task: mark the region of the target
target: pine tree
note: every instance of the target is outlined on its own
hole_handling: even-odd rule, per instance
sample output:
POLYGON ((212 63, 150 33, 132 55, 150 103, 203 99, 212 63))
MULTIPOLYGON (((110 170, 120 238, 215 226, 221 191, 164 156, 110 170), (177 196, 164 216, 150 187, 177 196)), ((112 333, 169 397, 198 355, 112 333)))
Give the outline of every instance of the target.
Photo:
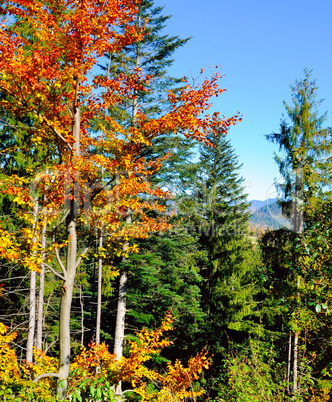
POLYGON ((207 137, 213 146, 200 146, 200 157, 197 167, 197 179, 195 183, 195 199, 187 201, 188 211, 195 223, 202 255, 200 273, 204 280, 201 282, 202 307, 207 317, 206 324, 202 327, 201 340, 205 339, 205 344, 215 356, 215 361, 208 386, 212 395, 218 396, 214 389, 217 381, 212 378, 218 378, 222 369, 221 361, 226 357, 229 342, 234 345, 244 343, 250 333, 256 333, 257 327, 254 316, 257 315, 255 296, 257 292, 255 280, 256 271, 260 263, 259 257, 255 250, 255 246, 249 238, 249 232, 248 228, 250 215, 248 208, 247 196, 244 192, 243 181, 238 172, 240 165, 232 147, 224 132, 220 132, 215 137, 212 133, 207 137))
POLYGON ((295 81, 295 85, 291 87, 293 106, 284 103, 290 123, 285 118, 281 121, 280 132, 267 135, 267 139, 278 144, 285 157, 274 156, 284 181, 279 187, 282 196, 280 202, 285 212, 292 218, 293 230, 296 235, 292 236, 293 244, 291 270, 287 280, 294 280, 295 297, 290 318, 289 326, 291 330, 289 340, 289 353, 287 375, 288 387, 290 391, 290 380, 292 376, 292 395, 301 394, 300 383, 299 358, 300 336, 302 332, 307 330, 308 322, 304 317, 309 315, 306 307, 304 290, 306 280, 299 261, 303 232, 310 222, 310 215, 320 199, 325 198, 330 183, 325 178, 326 170, 330 170, 331 136, 330 130, 322 127, 327 115, 319 116, 318 111, 321 101, 317 101, 316 94, 318 88, 315 81, 311 79, 311 71, 304 69, 304 79, 295 81))
MULTIPOLYGON (((210 135, 209 139, 213 147, 204 146, 200 147, 200 158, 198 171, 197 196, 199 202, 195 217, 200 237, 200 244, 207 252, 208 262, 204 269, 204 276, 206 280, 204 303, 211 318, 219 314, 225 314, 226 310, 222 307, 226 301, 221 301, 232 293, 235 300, 239 298, 238 292, 246 293, 243 287, 241 291, 237 286, 236 281, 247 281, 248 267, 243 253, 252 248, 252 244, 247 239, 250 214, 248 210, 249 204, 242 185, 243 180, 238 173, 240 166, 229 141, 223 132, 216 136, 210 135)), ((231 323, 225 316, 222 321, 227 325, 231 323)), ((252 289, 248 288, 248 295, 252 289)))
POLYGON ((322 128, 327 116, 327 112, 320 116, 318 110, 322 102, 316 99, 317 87, 315 80, 311 80, 311 71, 304 69, 304 79, 295 81, 295 85, 291 87, 293 105, 288 105, 284 100, 284 104, 290 123, 283 117, 280 126, 280 132, 267 135, 268 140, 277 144, 285 156, 279 156, 275 154, 275 159, 284 181, 279 187, 282 196, 280 200, 285 212, 292 217, 294 232, 303 232, 304 221, 308 219, 307 215, 311 206, 315 205, 315 199, 328 189, 325 177, 331 150, 331 134, 330 129, 322 128))
POLYGON ((145 85, 144 90, 133 90, 132 97, 123 99, 123 107, 121 113, 119 109, 111 111, 119 117, 119 119, 126 120, 128 125, 132 125, 138 110, 141 110, 149 118, 157 117, 160 112, 167 110, 168 106, 167 97, 167 90, 172 89, 182 82, 182 78, 174 78, 167 75, 167 69, 172 65, 174 61, 172 57, 175 51, 186 43, 191 38, 181 39, 177 36, 169 36, 162 32, 171 16, 162 15, 163 7, 156 7, 153 1, 148 0, 144 0, 140 2, 138 15, 132 23, 137 29, 141 29, 144 33, 143 39, 138 42, 134 42, 126 47, 119 53, 107 55, 108 61, 104 69, 107 75, 116 77, 119 73, 124 72, 128 74, 135 70, 139 69, 144 76, 149 75, 151 78, 149 83, 145 85))

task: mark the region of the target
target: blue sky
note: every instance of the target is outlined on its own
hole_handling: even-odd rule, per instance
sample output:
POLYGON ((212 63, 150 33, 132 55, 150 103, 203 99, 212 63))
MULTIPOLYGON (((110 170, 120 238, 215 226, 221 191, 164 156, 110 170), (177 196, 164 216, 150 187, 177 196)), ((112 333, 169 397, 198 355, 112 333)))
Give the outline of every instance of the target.
POLYGON ((227 92, 213 101, 213 110, 230 117, 239 110, 244 120, 231 130, 229 135, 236 153, 243 164, 240 174, 244 177, 249 198, 262 200, 276 196, 273 184, 274 179, 280 180, 278 169, 273 159, 273 152, 278 150, 276 145, 268 143, 264 135, 278 130, 284 109, 283 102, 291 103, 291 93, 290 86, 297 79, 302 79, 305 66, 313 70, 312 77, 317 79, 318 99, 325 99, 320 110, 322 114, 327 110, 329 111, 327 124, 332 125, 332 4, 332 0, 282 0, 276 1, 262 0, 155 0, 155 6, 164 6, 163 15, 173 15, 168 21, 165 33, 183 38, 193 37, 184 47, 176 51, 174 64, 170 71, 173 76, 198 76, 200 69, 204 68, 207 75, 211 75, 209 66, 221 65, 224 76, 220 83, 221 87, 227 88, 227 92))

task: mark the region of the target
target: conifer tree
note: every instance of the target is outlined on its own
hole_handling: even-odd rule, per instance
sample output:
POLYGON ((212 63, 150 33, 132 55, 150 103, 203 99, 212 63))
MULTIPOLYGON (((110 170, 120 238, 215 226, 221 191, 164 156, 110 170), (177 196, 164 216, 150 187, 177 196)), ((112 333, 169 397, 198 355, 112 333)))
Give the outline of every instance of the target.
MULTIPOLYGON (((238 288, 236 282, 248 281, 248 268, 244 253, 253 246, 247 241, 249 214, 248 210, 249 204, 242 185, 243 180, 238 173, 240 166, 229 141, 224 133, 220 133, 216 136, 212 135, 208 136, 213 147, 204 146, 200 147, 200 157, 197 182, 197 198, 199 202, 195 217, 201 246, 207 250, 208 263, 204 268, 204 276, 206 280, 204 299, 204 304, 210 316, 217 318, 216 314, 225 314, 225 301, 232 293, 234 298, 238 300, 239 304, 251 293, 252 289, 238 288)), ((227 326, 234 318, 224 316, 223 321, 227 326)), ((228 314, 234 315, 229 310, 228 314)))
MULTIPOLYGON (((256 305, 255 296, 258 292, 255 281, 255 272, 260 263, 253 244, 249 237, 248 225, 250 216, 247 196, 244 192, 243 181, 238 172, 240 165, 225 132, 220 132, 216 135, 211 134, 207 137, 213 146, 200 146, 200 158, 197 167, 197 179, 195 183, 195 202, 188 202, 198 234, 200 247, 205 256, 202 258, 200 274, 204 279, 201 284, 202 302, 202 308, 208 318, 202 331, 202 337, 215 357, 215 364, 210 374, 215 378, 219 376, 221 368, 220 362, 226 357, 225 353, 230 342, 240 343, 248 338, 248 334, 256 331, 257 325, 254 320, 256 305)), ((215 386, 210 383, 211 395, 215 386)))
POLYGON ((177 36, 170 36, 162 32, 171 16, 162 15, 163 7, 155 6, 153 1, 148 0, 144 0, 140 2, 138 14, 132 24, 137 28, 143 30, 144 34, 143 38, 123 48, 121 52, 107 56, 108 60, 107 65, 103 67, 107 75, 116 76, 120 73, 124 72, 128 74, 139 69, 143 75, 147 75, 151 77, 150 82, 145 85, 144 89, 134 89, 131 98, 124 98, 122 112, 119 109, 111 111, 121 119, 127 121, 127 125, 132 125, 139 109, 149 118, 157 117, 160 112, 167 110, 168 106, 167 97, 167 91, 173 88, 182 82, 182 78, 175 78, 168 76, 167 69, 172 65, 174 61, 172 57, 175 51, 186 43, 191 38, 181 39, 177 36))
POLYGON ((183 356, 188 359, 191 350, 197 342, 201 326, 204 322, 205 315, 201 307, 200 285, 202 280, 197 262, 200 254, 196 238, 187 232, 184 223, 178 224, 174 223, 174 228, 164 234, 155 235, 139 243, 140 253, 132 256, 129 260, 122 263, 128 271, 127 314, 127 324, 129 329, 152 325, 167 311, 171 311, 176 319, 176 328, 174 334, 177 340, 176 347, 173 351, 174 356, 168 351, 167 358, 183 356))
POLYGON ((280 132, 267 135, 268 140, 279 145, 279 150, 284 153, 285 157, 275 154, 275 159, 284 182, 278 186, 281 191, 281 203, 286 213, 292 217, 294 231, 298 233, 303 231, 304 220, 308 217, 308 209, 315 204, 315 200, 326 190, 327 183, 324 176, 324 171, 328 165, 327 163, 330 158, 331 146, 331 130, 322 127, 327 117, 327 112, 320 116, 318 110, 323 100, 316 100, 317 88, 316 81, 311 79, 311 71, 304 69, 304 79, 295 81, 295 85, 291 87, 293 105, 289 105, 284 101, 288 119, 283 118, 280 125, 280 132))
POLYGON ((292 265, 288 281, 291 277, 295 284, 296 296, 291 316, 290 327, 288 368, 287 373, 288 388, 290 389, 290 380, 292 376, 292 394, 296 395, 301 393, 300 385, 299 360, 300 334, 307 326, 303 318, 307 313, 303 314, 303 290, 305 286, 305 279, 299 261, 300 240, 306 227, 310 221, 311 210, 316 206, 319 199, 326 198, 326 192, 329 188, 329 183, 324 176, 324 171, 330 167, 331 139, 330 129, 324 129, 323 124, 326 119, 327 113, 319 117, 318 108, 322 102, 316 99, 317 86, 315 80, 311 80, 311 71, 304 69, 304 79, 295 81, 295 85, 291 87, 293 105, 288 105, 285 101, 284 103, 290 123, 285 119, 281 121, 280 132, 267 135, 267 139, 279 145, 280 151, 284 152, 284 157, 274 155, 284 182, 279 187, 281 194, 280 202, 287 214, 291 217, 295 236, 293 236, 292 265), (291 360, 292 362, 292 374, 291 371, 291 360))

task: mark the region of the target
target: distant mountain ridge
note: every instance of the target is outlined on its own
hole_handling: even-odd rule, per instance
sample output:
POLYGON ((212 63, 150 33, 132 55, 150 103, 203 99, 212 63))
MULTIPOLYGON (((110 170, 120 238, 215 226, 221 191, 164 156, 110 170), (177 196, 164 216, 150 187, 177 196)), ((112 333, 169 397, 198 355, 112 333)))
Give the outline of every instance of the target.
POLYGON ((249 208, 249 210, 253 213, 260 209, 261 208, 267 206, 265 205, 270 205, 275 203, 277 202, 277 198, 271 198, 264 201, 258 200, 254 200, 248 201, 252 204, 251 205, 249 208))
POLYGON ((281 208, 278 204, 276 198, 271 198, 264 201, 258 200, 252 200, 249 209, 252 214, 249 222, 251 230, 256 232, 260 231, 264 231, 268 228, 272 230, 279 229, 283 227, 290 228, 290 224, 289 220, 282 215, 281 208))

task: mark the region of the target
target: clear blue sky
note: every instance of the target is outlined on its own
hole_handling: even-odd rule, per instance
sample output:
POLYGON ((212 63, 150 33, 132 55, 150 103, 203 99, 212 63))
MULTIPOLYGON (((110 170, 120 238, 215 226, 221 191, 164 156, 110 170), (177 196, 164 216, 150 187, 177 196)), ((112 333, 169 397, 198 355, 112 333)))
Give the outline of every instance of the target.
POLYGON ((176 51, 174 64, 170 71, 173 76, 198 76, 201 67, 210 75, 209 65, 220 65, 225 76, 219 84, 228 91, 213 101, 213 110, 230 117, 239 110, 244 120, 231 130, 229 135, 236 153, 243 164, 240 174, 244 177, 250 199, 258 199, 262 200, 276 196, 273 181, 280 178, 277 167, 273 159, 273 152, 278 150, 276 145, 268 143, 264 136, 279 129, 280 120, 284 111, 283 100, 290 104, 291 96, 290 86, 297 79, 302 79, 305 66, 313 70, 312 77, 316 78, 319 89, 317 98, 325 98, 320 112, 330 111, 327 124, 332 125, 332 0, 207 0, 155 0, 155 6, 164 6, 163 15, 173 15, 168 21, 165 33, 183 38, 193 37, 184 47, 176 51))

